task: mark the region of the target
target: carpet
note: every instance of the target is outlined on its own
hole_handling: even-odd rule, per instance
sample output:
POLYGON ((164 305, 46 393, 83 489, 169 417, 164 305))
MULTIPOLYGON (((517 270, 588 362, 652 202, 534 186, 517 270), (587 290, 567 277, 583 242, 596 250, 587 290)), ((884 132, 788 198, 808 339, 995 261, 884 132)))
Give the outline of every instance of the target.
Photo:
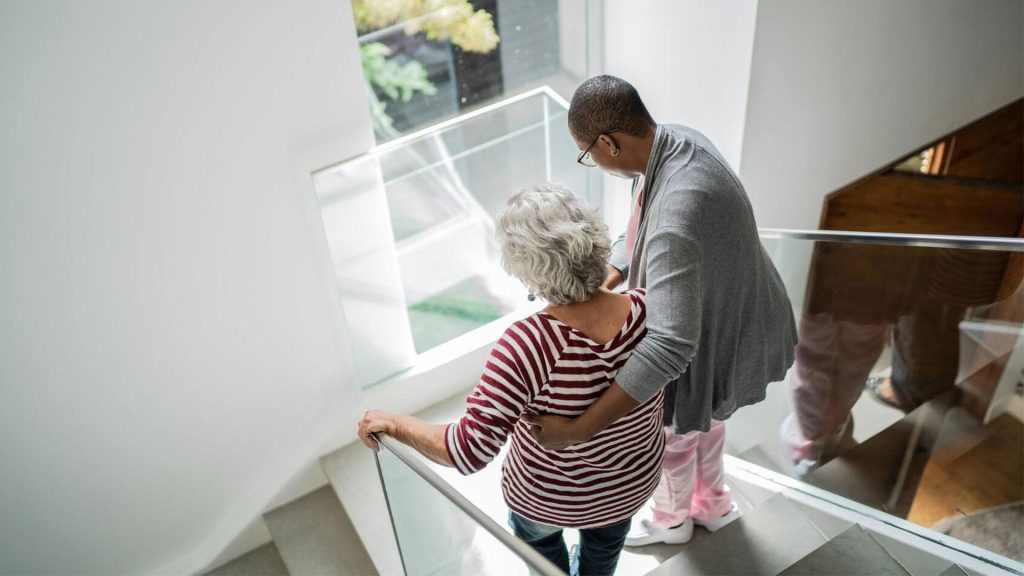
POLYGON ((1015 502, 962 515, 947 517, 933 525, 932 529, 1020 562, 1024 562, 1024 502, 1015 502))

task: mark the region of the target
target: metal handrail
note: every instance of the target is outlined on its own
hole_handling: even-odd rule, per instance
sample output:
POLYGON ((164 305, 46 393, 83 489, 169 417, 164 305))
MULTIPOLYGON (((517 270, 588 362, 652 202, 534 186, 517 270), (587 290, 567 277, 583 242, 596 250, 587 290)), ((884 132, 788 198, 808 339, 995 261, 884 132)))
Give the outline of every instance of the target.
MULTIPOLYGON (((560 569, 533 548, 510 533, 474 505, 465 497, 426 465, 419 456, 403 444, 389 436, 379 433, 374 435, 379 444, 385 448, 416 473, 473 520, 524 561, 530 568, 543 576, 566 576, 560 569)), ((387 499, 387 491, 385 487, 385 496, 387 499)))
MULTIPOLYGON (((869 232, 759 228, 761 238, 794 239, 854 243, 925 247, 1003 250, 1014 252, 1024 252, 1024 239, 1018 238, 869 232)), ((569 103, 549 86, 545 85, 512 96, 378 145, 364 152, 314 171, 320 173, 328 171, 353 161, 369 157, 376 157, 421 139, 438 134, 452 127, 527 99, 541 95, 547 96, 564 109, 569 109, 569 103)))
POLYGON ((914 523, 885 511, 877 509, 854 500, 748 461, 741 457, 726 454, 722 457, 727 469, 752 475, 779 486, 784 490, 791 490, 807 497, 867 518, 908 534, 927 542, 933 546, 959 553, 1004 571, 1024 576, 1024 564, 1015 560, 956 538, 914 523))
POLYGON ((867 244, 875 244, 924 247, 1000 250, 1015 252, 1024 252, 1024 239, 1018 238, 917 234, 816 230, 801 230, 762 228, 758 230, 762 239, 792 239, 867 244))
POLYGON ((565 109, 569 109, 569 103, 549 86, 545 85, 515 95, 445 120, 373 147, 366 151, 316 170, 313 173, 326 172, 353 161, 369 157, 376 157, 406 145, 410 143, 442 132, 450 128, 524 100, 541 95, 546 96, 565 109))

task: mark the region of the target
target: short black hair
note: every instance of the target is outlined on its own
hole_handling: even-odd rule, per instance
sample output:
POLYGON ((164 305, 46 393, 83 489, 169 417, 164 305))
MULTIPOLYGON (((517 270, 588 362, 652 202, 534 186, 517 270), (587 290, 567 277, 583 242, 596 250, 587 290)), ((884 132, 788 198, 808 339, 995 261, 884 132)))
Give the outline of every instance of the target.
POLYGON ((635 88, 625 80, 609 75, 599 75, 586 80, 575 90, 568 113, 568 127, 573 137, 583 141, 596 139, 600 134, 616 129, 627 134, 640 137, 646 136, 655 125, 654 121, 635 88))

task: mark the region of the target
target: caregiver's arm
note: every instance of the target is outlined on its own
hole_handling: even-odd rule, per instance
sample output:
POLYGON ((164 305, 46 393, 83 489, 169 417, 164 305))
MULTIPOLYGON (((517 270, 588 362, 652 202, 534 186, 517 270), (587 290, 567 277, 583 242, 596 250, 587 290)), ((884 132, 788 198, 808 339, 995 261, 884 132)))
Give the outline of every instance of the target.
POLYGON ((450 467, 454 466, 445 447, 445 433, 447 426, 429 424, 411 416, 395 415, 376 410, 372 410, 367 412, 359 423, 359 435, 365 445, 379 451, 379 444, 370 434, 382 432, 415 449, 424 456, 437 463, 450 467))
POLYGON ((682 226, 661 226, 654 230, 647 242, 646 336, 636 347, 627 362, 617 374, 615 383, 577 419, 542 415, 528 417, 535 437, 546 449, 559 449, 588 440, 639 404, 649 399, 684 372, 695 354, 701 326, 701 287, 700 280, 702 255, 699 247, 682 226))
POLYGON ((613 290, 627 279, 629 270, 629 260, 631 255, 626 253, 625 232, 612 245, 609 261, 607 265, 608 274, 602 287, 609 290, 613 290))
POLYGON ((547 450, 560 450, 588 440, 640 404, 620 387, 616 381, 590 406, 584 414, 576 418, 570 418, 554 415, 546 415, 531 413, 523 414, 522 419, 531 425, 531 432, 535 439, 547 450))

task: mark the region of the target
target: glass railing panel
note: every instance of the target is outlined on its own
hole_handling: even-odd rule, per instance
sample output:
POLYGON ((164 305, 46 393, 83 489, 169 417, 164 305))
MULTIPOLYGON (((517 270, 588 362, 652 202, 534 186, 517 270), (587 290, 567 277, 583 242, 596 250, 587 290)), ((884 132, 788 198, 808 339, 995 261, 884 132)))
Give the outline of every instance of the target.
POLYGON ((538 574, 556 576, 562 573, 523 541, 516 538, 508 528, 497 524, 437 475, 412 451, 391 439, 382 437, 382 448, 377 454, 377 462, 406 576, 435 575, 515 575, 538 574))
POLYGON ((1024 534, 1019 507, 1024 497, 1024 404, 1020 393, 1024 360, 1024 299, 1021 264, 1024 246, 1017 241, 992 241, 996 246, 960 248, 956 242, 904 241, 895 236, 882 244, 863 238, 823 241, 766 233, 762 239, 792 298, 799 337, 795 363, 784 382, 770 384, 766 401, 742 410, 729 419, 728 453, 928 528, 943 531, 979 547, 1023 561, 1024 551, 1006 548, 1006 534, 1024 534), (1001 522, 1002 533, 983 535, 978 526, 1001 522))
POLYGON ((371 334, 360 334, 360 346, 369 350, 355 358, 369 358, 365 372, 376 377, 364 380, 365 385, 413 364, 417 355, 484 326, 528 305, 525 288, 502 271, 494 233, 494 218, 511 193, 534 184, 552 181, 563 183, 597 207, 602 205, 601 183, 576 163, 577 148, 567 131, 565 102, 547 89, 538 89, 385 144, 358 158, 318 172, 314 178, 328 241, 339 282, 347 322, 349 330, 359 330, 352 319, 363 319, 366 311, 385 308, 389 322, 388 340, 398 332, 398 347, 371 334), (356 205, 372 205, 373 210, 356 210, 356 205), (374 353, 379 348, 388 348, 387 354, 374 353))

